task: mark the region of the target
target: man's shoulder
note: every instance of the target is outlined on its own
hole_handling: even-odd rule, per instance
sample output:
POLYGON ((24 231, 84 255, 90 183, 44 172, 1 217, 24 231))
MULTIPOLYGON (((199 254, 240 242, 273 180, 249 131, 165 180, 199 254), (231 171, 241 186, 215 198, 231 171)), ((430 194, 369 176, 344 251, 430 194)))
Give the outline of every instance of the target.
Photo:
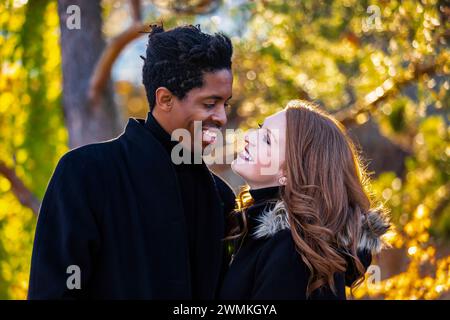
POLYGON ((90 169, 97 170, 108 165, 111 161, 114 154, 119 151, 117 139, 113 139, 108 141, 90 144, 78 147, 71 150, 62 156, 59 162, 58 166, 69 166, 86 170, 90 169))

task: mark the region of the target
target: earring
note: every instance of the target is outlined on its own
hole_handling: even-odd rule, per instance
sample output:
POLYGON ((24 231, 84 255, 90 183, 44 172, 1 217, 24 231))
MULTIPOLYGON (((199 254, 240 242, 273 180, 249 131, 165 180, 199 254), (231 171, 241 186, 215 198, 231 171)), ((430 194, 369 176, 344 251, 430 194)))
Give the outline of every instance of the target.
POLYGON ((284 175, 283 177, 280 177, 279 180, 278 179, 280 185, 286 185, 287 181, 287 179, 284 175))

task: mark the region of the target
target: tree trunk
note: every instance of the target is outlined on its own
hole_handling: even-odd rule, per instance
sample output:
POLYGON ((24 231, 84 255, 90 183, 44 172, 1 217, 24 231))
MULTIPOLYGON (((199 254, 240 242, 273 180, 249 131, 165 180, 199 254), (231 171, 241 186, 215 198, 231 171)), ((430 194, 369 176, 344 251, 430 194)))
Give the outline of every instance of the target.
POLYGON ((377 123, 371 120, 362 125, 352 125, 347 128, 349 135, 358 147, 362 148, 364 161, 368 162, 368 171, 374 173, 373 179, 384 172, 391 171, 395 172, 398 177, 403 177, 405 170, 405 158, 411 154, 408 151, 404 150, 399 146, 383 135, 380 131, 377 123))
POLYGON ((88 91, 91 75, 105 46, 105 42, 102 33, 102 21, 100 0, 58 0, 58 13, 60 20, 63 82, 63 102, 66 124, 69 134, 69 147, 73 148, 83 145, 113 138, 121 132, 124 124, 122 115, 113 97, 113 91, 111 81, 107 84, 100 100, 94 105, 88 98, 88 91), (80 29, 69 29, 67 25, 67 19, 74 15, 70 10, 67 14, 67 9, 71 4, 80 7, 80 29))

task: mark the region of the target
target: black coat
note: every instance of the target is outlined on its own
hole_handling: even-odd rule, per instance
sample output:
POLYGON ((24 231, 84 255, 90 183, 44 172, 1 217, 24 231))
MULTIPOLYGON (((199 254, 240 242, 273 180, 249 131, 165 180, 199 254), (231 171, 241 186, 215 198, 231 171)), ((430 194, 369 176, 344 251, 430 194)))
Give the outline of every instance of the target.
MULTIPOLYGON (((306 290, 310 273, 306 265, 301 259, 296 250, 290 230, 281 230, 271 237, 266 239, 255 239, 248 235, 227 273, 221 289, 220 298, 226 300, 307 300, 306 290)), ((345 279, 343 274, 336 274, 335 281, 337 295, 333 294, 329 288, 325 287, 320 291, 315 291, 309 299, 345 299, 345 279)))
MULTIPOLYGON (((190 270, 185 218, 182 207, 178 182, 170 158, 156 138, 143 125, 143 121, 130 119, 123 134, 114 140, 85 146, 72 150, 61 158, 51 179, 43 201, 38 220, 32 258, 28 299, 86 298, 103 299, 191 299, 190 270), (66 271, 70 265, 77 265, 81 271, 81 289, 68 289, 66 281, 74 273, 66 271)), ((211 226, 204 230, 210 240, 204 247, 204 261, 209 267, 202 277, 211 283, 209 295, 211 299, 215 297, 224 268, 227 264, 223 240, 225 215, 234 206, 234 194, 227 184, 211 173, 205 190, 212 190, 211 226)))
MULTIPOLYGON (((307 289, 310 272, 307 266, 302 260, 296 249, 287 218, 282 209, 276 209, 273 204, 280 198, 278 187, 249 190, 255 203, 247 209, 248 232, 244 238, 236 243, 235 257, 225 277, 219 295, 220 299, 229 300, 303 300, 307 299, 336 300, 346 299, 345 287, 355 281, 358 275, 349 259, 346 273, 336 273, 334 277, 335 283, 335 294, 328 286, 324 286, 307 296, 307 289)), ((370 251, 362 247, 358 255, 366 269, 370 265, 372 257, 370 251)))
MULTIPOLYGON (((269 239, 254 239, 249 235, 233 262, 225 277, 220 294, 220 299, 229 300, 306 300, 306 289, 310 273, 306 265, 301 259, 295 248, 290 230, 282 230, 269 239)), ((327 287, 315 291, 308 299, 324 299, 328 300, 345 299, 345 279, 343 274, 336 274, 334 278, 337 291, 336 295, 327 287)))

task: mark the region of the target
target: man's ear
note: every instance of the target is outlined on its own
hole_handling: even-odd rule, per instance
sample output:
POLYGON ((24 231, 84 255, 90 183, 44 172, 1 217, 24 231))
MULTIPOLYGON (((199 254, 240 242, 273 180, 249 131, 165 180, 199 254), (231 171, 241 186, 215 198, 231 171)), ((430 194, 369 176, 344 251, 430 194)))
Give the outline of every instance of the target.
POLYGON ((170 90, 165 87, 159 87, 155 92, 155 106, 157 106, 163 111, 169 112, 172 108, 174 100, 174 97, 170 90))

